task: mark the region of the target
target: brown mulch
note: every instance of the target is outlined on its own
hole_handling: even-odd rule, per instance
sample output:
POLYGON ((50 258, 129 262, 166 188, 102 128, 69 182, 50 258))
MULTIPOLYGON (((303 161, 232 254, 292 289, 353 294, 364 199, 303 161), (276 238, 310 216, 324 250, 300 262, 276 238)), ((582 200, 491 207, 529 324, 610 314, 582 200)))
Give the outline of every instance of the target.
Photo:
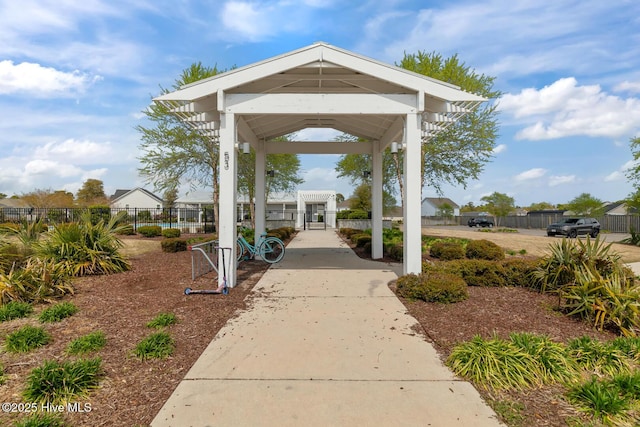
MULTIPOLYGON (((64 356, 65 349, 71 340, 94 331, 104 331, 108 344, 96 355, 102 358, 105 376, 100 387, 78 402, 91 404, 90 413, 64 413, 71 426, 133 426, 148 425, 189 369, 225 323, 247 305, 246 296, 269 266, 261 261, 241 262, 238 271, 238 285, 226 295, 184 295, 185 288, 210 289, 217 287, 215 272, 195 281, 191 280, 191 252, 163 253, 158 242, 156 250, 132 258, 132 270, 120 274, 80 278, 75 281, 76 294, 65 299, 73 302, 79 309, 77 314, 57 324, 46 324, 45 329, 53 336, 53 342, 42 348, 27 354, 17 355, 3 352, 0 356, 7 378, 6 383, 0 387, 0 402, 22 402, 21 391, 28 373, 47 359, 73 360, 78 358, 64 356), (176 345, 173 356, 160 360, 140 361, 131 354, 138 342, 156 330, 148 328, 146 324, 161 312, 174 313, 180 322, 167 328, 176 345)), ((26 324, 39 325, 34 315, 32 318, 0 323, 0 337, 26 324)), ((0 425, 7 425, 24 414, 0 413, 0 425)))
MULTIPOLYGON (((6 383, 0 387, 0 402, 22 402, 21 391, 28 373, 47 359, 66 360, 75 359, 64 355, 64 350, 70 341, 89 332, 100 330, 107 335, 107 345, 96 354, 102 358, 105 376, 99 387, 81 401, 91 403, 91 411, 83 413, 64 413, 65 419, 73 426, 147 426, 187 372, 216 334, 227 321, 251 303, 245 298, 269 265, 258 261, 240 263, 238 285, 227 295, 184 295, 184 288, 211 289, 215 287, 213 274, 192 282, 190 252, 162 253, 159 242, 153 251, 132 257, 132 270, 121 274, 83 278, 76 281, 76 294, 67 298, 81 309, 76 315, 57 324, 44 325, 53 338, 51 344, 25 355, 0 353, 7 377, 6 383), (176 342, 175 355, 163 360, 141 361, 130 355, 137 342, 153 332, 146 324, 160 312, 173 312, 180 321, 167 329, 176 342)), ((610 340, 614 335, 595 331, 587 325, 567 318, 555 311, 556 298, 519 288, 474 288, 469 288, 469 300, 460 303, 445 305, 401 300, 420 324, 425 338, 433 343, 444 361, 456 343, 471 339, 474 335, 507 337, 510 331, 544 333, 557 340, 564 341, 584 335, 610 340)), ((544 387, 530 391, 495 395, 480 389, 485 398, 522 402, 526 419, 521 424, 528 426, 566 426, 567 418, 577 416, 574 410, 563 401, 561 388, 544 387)), ((0 323, 0 337, 24 324, 39 324, 33 315, 30 319, 0 323)), ((25 414, 0 413, 0 425, 8 425, 25 414)))

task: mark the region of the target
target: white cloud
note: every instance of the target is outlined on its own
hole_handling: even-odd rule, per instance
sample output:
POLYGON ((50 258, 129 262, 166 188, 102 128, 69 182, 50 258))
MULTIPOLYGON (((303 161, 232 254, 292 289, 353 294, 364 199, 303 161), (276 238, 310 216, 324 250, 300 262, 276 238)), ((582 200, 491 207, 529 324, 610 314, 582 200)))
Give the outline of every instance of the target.
POLYGON ((0 61, 0 94, 7 94, 19 92, 26 92, 35 96, 72 96, 79 92, 83 92, 95 79, 83 74, 78 71, 68 72, 64 72, 48 67, 44 67, 38 64, 24 62, 16 65, 10 60, 0 61))
POLYGON ((104 163, 112 157, 111 143, 99 143, 91 141, 79 141, 72 139, 68 139, 60 143, 51 142, 37 148, 34 153, 35 157, 41 159, 56 159, 79 164, 89 164, 104 163))
POLYGON ((528 170, 521 173, 514 178, 518 181, 523 181, 535 179, 538 179, 545 175, 547 171, 545 169, 541 168, 535 168, 528 170))
POLYGON ((633 93, 640 93, 640 81, 632 82, 628 81, 624 81, 614 87, 614 91, 622 92, 625 91, 633 93))
POLYGON ((576 182, 576 176, 574 175, 563 175, 565 176, 554 175, 549 178, 549 186, 553 187, 559 185, 568 184, 576 182))
POLYGON ((241 1, 229 1, 224 4, 221 15, 223 26, 236 35, 251 41, 257 41, 271 34, 273 29, 271 25, 273 19, 270 15, 268 8, 258 9, 259 4, 251 2, 241 1))
POLYGON ((624 179, 625 177, 623 173, 619 171, 615 171, 605 177, 604 180, 605 182, 618 181, 624 179))
POLYGON ((599 85, 579 86, 575 78, 563 78, 541 89, 528 88, 523 90, 518 94, 506 94, 499 100, 499 107, 503 112, 511 115, 525 124, 532 122, 515 136, 519 139, 538 140, 560 138, 579 135, 594 137, 619 137, 631 133, 640 126, 640 98, 622 98, 603 92, 599 85))
POLYGON ((495 147, 494 146, 493 152, 494 154, 498 154, 503 152, 507 150, 507 145, 505 144, 500 144, 495 147))
POLYGON ((24 168, 26 174, 31 175, 36 175, 51 177, 68 177, 80 175, 83 171, 81 169, 73 165, 65 164, 50 160, 37 159, 29 161, 24 168))

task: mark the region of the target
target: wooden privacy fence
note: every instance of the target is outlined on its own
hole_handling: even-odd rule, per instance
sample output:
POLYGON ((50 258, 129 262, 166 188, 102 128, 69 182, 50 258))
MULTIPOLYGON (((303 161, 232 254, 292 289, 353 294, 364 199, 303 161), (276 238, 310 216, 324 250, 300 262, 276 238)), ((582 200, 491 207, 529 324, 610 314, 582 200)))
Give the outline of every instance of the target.
MULTIPOLYGON (((558 214, 538 214, 540 215, 510 216, 496 218, 490 217, 496 222, 496 226, 512 228, 535 229, 544 229, 552 223, 559 222, 568 217, 558 214)), ((628 233, 632 228, 640 232, 640 215, 606 215, 595 218, 601 223, 601 230, 618 233, 628 233)), ((464 216, 459 216, 446 219, 439 217, 422 217, 422 226, 427 227, 431 226, 452 225, 467 225, 467 221, 472 217, 464 216)))

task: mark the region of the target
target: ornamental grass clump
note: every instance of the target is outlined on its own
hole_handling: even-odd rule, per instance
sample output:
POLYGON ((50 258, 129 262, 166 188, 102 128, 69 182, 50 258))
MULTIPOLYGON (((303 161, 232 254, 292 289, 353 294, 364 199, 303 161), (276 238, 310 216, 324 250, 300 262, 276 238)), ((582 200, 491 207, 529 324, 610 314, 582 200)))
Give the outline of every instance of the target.
POLYGON ((73 303, 69 302, 62 302, 47 308, 42 311, 39 316, 39 321, 43 323, 52 323, 59 322, 77 313, 79 309, 73 303))
POLYGON ((106 344, 106 337, 103 331, 96 331, 73 340, 66 348, 66 353, 70 355, 79 355, 97 351, 103 348, 106 344))
POLYGON ((583 336, 570 341, 567 346, 568 355, 577 363, 578 367, 592 374, 613 376, 613 375, 630 372, 631 366, 631 362, 620 349, 613 345, 596 340, 586 336, 583 336))
POLYGON ((133 352, 134 356, 143 361, 154 358, 165 358, 173 354, 175 346, 174 341, 167 332, 157 332, 148 336, 138 343, 133 352))
POLYGON ((527 333, 511 333, 510 340, 513 344, 533 357, 540 366, 541 376, 544 383, 551 383, 569 381, 576 379, 578 375, 578 367, 574 360, 568 356, 566 348, 562 343, 553 342, 547 335, 539 335, 527 333))
POLYGON ((170 326, 176 324, 178 320, 175 314, 171 313, 160 313, 149 322, 146 325, 147 327, 152 328, 161 328, 170 326))
POLYGON ((23 392, 23 397, 26 402, 30 402, 58 404, 63 404, 85 396, 92 389, 97 387, 103 375, 101 358, 83 359, 75 361, 60 362, 53 360, 46 361, 39 367, 33 369, 27 378, 26 386, 23 392))
POLYGON ((24 318, 30 315, 33 311, 32 305, 26 302, 18 301, 11 301, 1 306, 0 307, 0 322, 8 321, 20 318, 24 318))
POLYGON ((472 340, 461 344, 454 348, 447 360, 447 364, 455 374, 471 380, 475 383, 483 387, 496 390, 505 389, 522 389, 540 384, 544 381, 539 365, 532 356, 511 342, 495 338, 486 340, 479 336, 475 336, 472 340))
POLYGON ((7 335, 5 341, 5 348, 8 352, 15 353, 26 353, 38 348, 47 345, 51 340, 51 336, 41 327, 37 327, 26 325, 21 328, 7 335))
POLYGON ((39 258, 51 261, 62 268, 71 276, 80 276, 119 273, 130 269, 130 264, 120 251, 123 245, 117 234, 121 226, 119 224, 120 220, 126 213, 122 211, 119 215, 113 216, 106 224, 102 218, 94 224, 90 211, 85 211, 81 214, 79 222, 57 225, 49 234, 49 238, 37 245, 35 254, 39 258))
POLYGON ((623 415, 630 405, 629 401, 620 395, 618 388, 614 386, 608 381, 600 381, 595 377, 585 383, 576 385, 568 391, 567 396, 571 402, 579 406, 579 408, 607 424, 615 423, 615 418, 623 415))

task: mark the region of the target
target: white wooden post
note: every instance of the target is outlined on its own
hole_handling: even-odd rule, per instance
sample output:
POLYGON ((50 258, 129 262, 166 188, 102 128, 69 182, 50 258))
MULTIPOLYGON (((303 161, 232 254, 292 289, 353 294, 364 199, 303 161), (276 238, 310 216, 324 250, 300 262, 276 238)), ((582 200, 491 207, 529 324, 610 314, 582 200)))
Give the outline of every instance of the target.
POLYGON ((404 223, 403 262, 403 274, 413 273, 417 274, 421 272, 422 267, 421 244, 421 152, 420 114, 411 113, 406 115, 406 125, 405 129, 406 145, 404 159, 404 180, 405 198, 404 223))
POLYGON ((266 212, 265 188, 266 182, 266 156, 265 141, 259 141, 254 147, 256 155, 255 168, 255 231, 256 243, 258 238, 266 229, 266 220, 265 222, 266 212))
MULTIPOLYGON (((228 286, 233 287, 236 283, 236 246, 237 232, 236 223, 237 207, 237 159, 235 121, 234 113, 220 113, 219 142, 220 156, 220 187, 218 229, 219 244, 221 248, 231 248, 231 251, 225 250, 225 260, 228 286)), ((224 274, 218 274, 218 284, 222 284, 224 274)), ((220 250, 218 266, 222 266, 222 252, 220 250)))
POLYGON ((372 232, 372 245, 371 247, 373 259, 379 259, 383 257, 382 217, 383 213, 383 197, 382 154, 380 151, 380 141, 374 141, 372 145, 372 232))

